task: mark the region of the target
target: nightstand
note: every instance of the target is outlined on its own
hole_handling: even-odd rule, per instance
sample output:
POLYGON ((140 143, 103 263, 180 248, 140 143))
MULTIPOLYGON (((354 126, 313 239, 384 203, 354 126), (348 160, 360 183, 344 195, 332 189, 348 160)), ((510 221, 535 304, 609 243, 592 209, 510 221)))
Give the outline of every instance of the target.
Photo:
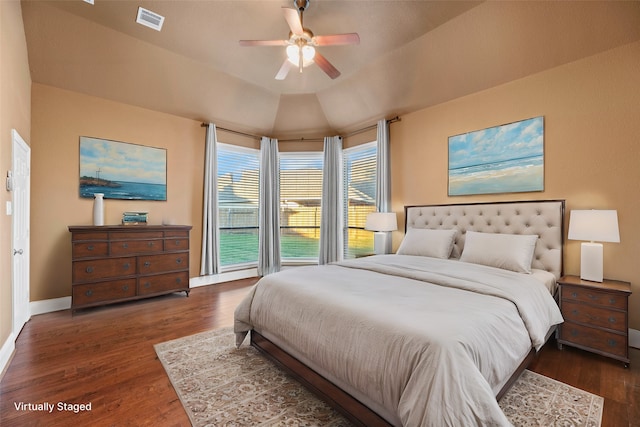
POLYGON ((568 345, 622 361, 627 368, 629 363, 628 332, 628 298, 631 293, 630 282, 610 280, 605 279, 602 283, 582 280, 575 276, 564 276, 558 280, 560 291, 560 308, 565 322, 558 327, 558 346, 561 350, 563 345, 568 345))

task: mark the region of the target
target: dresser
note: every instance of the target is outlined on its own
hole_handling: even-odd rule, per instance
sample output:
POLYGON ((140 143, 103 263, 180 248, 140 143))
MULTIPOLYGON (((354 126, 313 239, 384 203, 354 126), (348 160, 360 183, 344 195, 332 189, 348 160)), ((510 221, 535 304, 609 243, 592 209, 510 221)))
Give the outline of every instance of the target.
POLYGON ((72 244, 72 310, 155 296, 170 293, 182 291, 189 295, 189 233, 192 226, 133 225, 129 226, 69 226, 72 244))
POLYGON ((563 276, 558 282, 560 289, 560 306, 565 322, 558 328, 558 346, 569 345, 622 361, 628 367, 629 359, 628 334, 628 298, 631 293, 630 283, 605 279, 602 283, 582 280, 575 276, 563 276))

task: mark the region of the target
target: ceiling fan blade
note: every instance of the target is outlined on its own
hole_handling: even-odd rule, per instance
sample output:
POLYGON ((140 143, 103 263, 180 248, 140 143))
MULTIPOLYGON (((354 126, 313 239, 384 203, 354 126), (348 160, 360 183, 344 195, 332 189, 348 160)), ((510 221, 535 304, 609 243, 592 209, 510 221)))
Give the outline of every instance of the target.
POLYGON ((339 34, 319 36, 315 36, 314 39, 315 45, 319 46, 334 45, 341 45, 360 44, 360 39, 358 33, 347 33, 345 34, 339 34))
POLYGON ((285 19, 290 27, 292 33, 299 36, 303 34, 303 29, 302 24, 298 12, 294 9, 283 7, 283 11, 285 19))
POLYGON ((293 68, 293 64, 287 59, 285 59, 285 60, 275 77, 276 80, 284 80, 286 77, 291 68, 293 68))
POLYGON ((240 40, 239 42, 240 46, 287 46, 288 44, 287 40, 240 40))
POLYGON ((315 55, 313 59, 316 64, 332 79, 335 79, 340 76, 341 73, 329 62, 326 58, 316 51, 315 55))

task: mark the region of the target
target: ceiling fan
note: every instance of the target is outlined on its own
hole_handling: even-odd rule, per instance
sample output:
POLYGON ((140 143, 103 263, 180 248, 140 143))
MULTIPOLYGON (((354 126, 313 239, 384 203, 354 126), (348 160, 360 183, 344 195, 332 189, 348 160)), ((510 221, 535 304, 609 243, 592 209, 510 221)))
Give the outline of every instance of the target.
POLYGON ((342 74, 322 55, 316 51, 315 46, 359 44, 360 39, 357 33, 352 33, 316 36, 308 29, 303 27, 303 14, 311 0, 292 0, 296 9, 283 7, 284 17, 291 31, 287 40, 240 40, 240 46, 281 46, 286 47, 287 58, 274 78, 278 80, 283 80, 292 68, 297 67, 301 73, 303 68, 315 63, 333 80, 342 74))

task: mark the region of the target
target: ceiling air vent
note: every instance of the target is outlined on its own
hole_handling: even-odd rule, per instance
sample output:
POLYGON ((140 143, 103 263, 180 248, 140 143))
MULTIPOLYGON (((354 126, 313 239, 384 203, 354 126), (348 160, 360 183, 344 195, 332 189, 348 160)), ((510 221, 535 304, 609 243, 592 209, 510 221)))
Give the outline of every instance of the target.
POLYGON ((146 26, 155 30, 160 31, 162 27, 165 17, 146 9, 139 7, 136 22, 142 25, 146 26))

